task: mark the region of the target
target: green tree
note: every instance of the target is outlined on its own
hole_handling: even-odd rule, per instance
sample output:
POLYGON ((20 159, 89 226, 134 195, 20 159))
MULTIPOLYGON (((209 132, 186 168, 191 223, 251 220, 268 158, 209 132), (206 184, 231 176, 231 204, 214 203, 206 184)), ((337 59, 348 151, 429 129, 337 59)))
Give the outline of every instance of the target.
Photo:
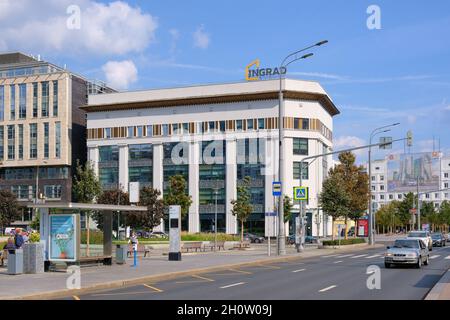
MULTIPOLYGON (((97 199, 97 203, 101 204, 122 205, 130 205, 128 193, 124 192, 121 190, 106 190, 101 193, 97 199)), ((99 229, 103 231, 103 212, 94 212, 93 217, 97 224, 99 229)), ((113 226, 116 226, 118 222, 118 217, 119 213, 116 215, 113 214, 113 226)), ((121 219, 120 226, 124 226, 125 219, 121 219)), ((125 216, 129 213, 125 212, 125 216)))
POLYGON ((284 221, 285 223, 291 220, 292 216, 292 211, 293 205, 292 201, 290 197, 286 195, 284 195, 284 200, 283 204, 284 208, 284 221))
POLYGON ((398 203, 398 215, 400 222, 400 224, 404 227, 410 225, 411 219, 412 221, 411 216, 410 209, 415 208, 417 203, 417 196, 415 195, 411 192, 408 193, 403 195, 403 199, 402 201, 398 203))
MULTIPOLYGON (((350 152, 344 152, 339 154, 339 158, 340 164, 331 170, 338 172, 342 178, 340 186, 345 192, 349 200, 347 207, 345 218, 345 223, 347 226, 347 219, 354 220, 356 226, 356 220, 360 218, 368 208, 369 196, 369 179, 364 167, 355 165, 355 161, 356 159, 354 154, 350 152)), ((344 236, 347 240, 347 229, 344 236)), ((354 235, 356 238, 356 231, 354 235)))
POLYGON ((8 190, 0 190, 0 222, 1 230, 8 226, 13 222, 21 218, 20 206, 15 195, 8 190))
POLYGON ((440 216, 441 214, 442 222, 442 231, 446 232, 449 230, 450 220, 450 202, 449 202, 446 200, 442 202, 439 211, 440 216))
MULTIPOLYGON (((74 182, 72 187, 74 199, 78 202, 83 203, 94 203, 95 199, 102 192, 101 184, 99 180, 94 171, 93 167, 90 162, 86 162, 84 166, 81 165, 78 159, 77 160, 76 173, 74 177, 74 182)), ((90 221, 90 217, 92 212, 88 210, 85 212, 86 216, 87 236, 87 248, 86 252, 89 256, 89 251, 90 221)))
POLYGON ((166 207, 173 205, 177 205, 181 206, 181 214, 182 218, 187 215, 190 207, 192 203, 192 197, 186 193, 186 181, 182 175, 176 175, 169 178, 169 186, 167 194, 164 194, 163 200, 166 207))
POLYGON ((332 217, 332 240, 334 240, 335 236, 334 232, 335 228, 335 220, 339 218, 348 216, 349 212, 349 205, 351 200, 349 196, 345 190, 341 186, 343 177, 340 172, 333 169, 330 169, 328 177, 324 181, 321 193, 319 197, 319 204, 325 214, 332 217))
POLYGON ((401 203, 397 201, 393 201, 383 206, 376 212, 375 217, 378 228, 382 228, 383 233, 390 232, 392 233, 395 229, 395 227, 401 224, 401 222, 399 215, 399 207, 401 203))
POLYGON ((252 214, 253 208, 251 204, 251 196, 249 188, 251 183, 250 177, 246 176, 243 180, 241 185, 237 186, 237 200, 231 200, 232 208, 232 214, 237 217, 237 218, 241 223, 241 243, 243 242, 244 224, 251 214, 252 214))
POLYGON ((140 212, 128 212, 126 216, 127 222, 133 229, 141 228, 147 231, 151 231, 154 227, 159 225, 161 222, 161 220, 164 216, 164 203, 162 199, 160 199, 161 192, 157 190, 150 187, 144 187, 140 192, 140 197, 139 206, 147 206, 147 212, 144 213, 140 212))

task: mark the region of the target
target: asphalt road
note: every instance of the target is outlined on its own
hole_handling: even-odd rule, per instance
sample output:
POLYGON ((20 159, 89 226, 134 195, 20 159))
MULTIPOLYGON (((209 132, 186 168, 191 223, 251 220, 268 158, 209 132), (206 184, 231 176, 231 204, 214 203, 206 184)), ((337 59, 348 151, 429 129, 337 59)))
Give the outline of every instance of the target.
POLYGON ((389 269, 385 269, 383 255, 385 250, 381 248, 363 250, 345 254, 327 255, 311 258, 279 263, 247 267, 219 272, 208 273, 153 283, 144 283, 140 285, 80 295, 73 298, 84 300, 101 300, 120 299, 183 300, 187 299, 202 300, 248 300, 260 299, 265 300, 288 299, 302 300, 313 299, 342 299, 347 300, 370 299, 423 299, 428 292, 450 266, 450 247, 435 248, 430 253, 430 264, 419 269, 412 267, 396 267, 389 269), (369 276, 367 268, 374 265, 379 267, 381 278, 381 289, 375 289, 369 290, 366 283, 369 276))

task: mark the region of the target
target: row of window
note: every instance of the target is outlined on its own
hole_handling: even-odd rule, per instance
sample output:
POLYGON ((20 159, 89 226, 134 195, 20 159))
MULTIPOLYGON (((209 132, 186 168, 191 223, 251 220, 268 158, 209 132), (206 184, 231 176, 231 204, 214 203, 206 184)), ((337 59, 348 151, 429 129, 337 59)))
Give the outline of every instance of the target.
MULTIPOLYGON (((35 199, 35 194, 36 189, 34 185, 15 185, 11 187, 11 192, 20 200, 30 200, 35 199)), ((50 199, 55 200, 61 199, 61 192, 62 188, 61 185, 44 185, 44 195, 46 199, 50 199)))
MULTIPOLYGON (((38 139, 39 131, 37 123, 28 124, 28 133, 24 133, 24 129, 27 125, 22 124, 14 125, 0 126, 0 160, 24 160, 24 134, 29 134, 29 159, 38 159, 38 139), (6 149, 5 146, 5 136, 6 138, 6 149)), ((43 148, 43 158, 49 158, 50 154, 49 135, 49 123, 43 123, 42 126, 43 148)), ((61 122, 55 122, 55 137, 54 152, 55 158, 61 158, 61 122)))
POLYGON ((57 117, 59 112, 58 107, 58 81, 50 81, 39 82, 41 83, 36 82, 28 84, 24 83, 16 85, 14 84, 8 86, 0 85, 0 121, 5 120, 5 107, 9 104, 9 120, 26 119, 27 115, 27 108, 28 104, 27 97, 27 87, 28 85, 32 87, 32 118, 38 118, 40 109, 40 117, 50 117, 50 108, 52 112, 52 116, 57 117), (50 106, 50 84, 51 82, 53 95, 52 106, 50 106), (5 96, 6 98, 5 91, 9 90, 9 101, 6 101, 5 96), (16 97, 18 97, 18 104, 16 107, 16 97))
MULTIPOLYGON (((450 173, 447 172, 443 173, 443 178, 449 178, 449 174, 450 173)), ((384 175, 380 175, 379 177, 379 181, 384 181, 384 175)), ((372 181, 376 181, 376 176, 372 176, 371 179, 372 181)))
MULTIPOLYGON (((396 195, 391 194, 387 195, 381 194, 379 196, 378 194, 379 200, 395 200, 395 196, 396 195)), ((403 194, 397 194, 397 198, 396 200, 401 200, 404 198, 403 194)), ((422 197, 426 199, 431 199, 431 197, 429 193, 426 194, 422 197)), ((434 193, 434 199, 440 199, 440 197, 439 193, 434 193)), ((449 193, 444 193, 443 199, 449 199, 449 193)), ((372 200, 376 200, 377 196, 376 195, 372 195, 372 200)))
MULTIPOLYGON (((123 127, 103 128, 94 128, 88 129, 88 139, 132 138, 141 137, 164 136, 171 136, 187 134, 218 133, 218 132, 266 130, 278 129, 278 118, 272 117, 270 118, 246 119, 197 122, 147 125, 123 127)), ((286 129, 299 130, 310 130, 322 132, 320 133, 330 140, 332 139, 332 133, 320 120, 315 119, 284 117, 284 126, 286 129)))
MULTIPOLYGON (((36 175, 36 167, 29 167, 27 168, 7 168, 0 170, 0 180, 30 180, 35 179, 36 175)), ((69 171, 68 167, 39 167, 39 179, 68 179, 69 175, 69 171)))

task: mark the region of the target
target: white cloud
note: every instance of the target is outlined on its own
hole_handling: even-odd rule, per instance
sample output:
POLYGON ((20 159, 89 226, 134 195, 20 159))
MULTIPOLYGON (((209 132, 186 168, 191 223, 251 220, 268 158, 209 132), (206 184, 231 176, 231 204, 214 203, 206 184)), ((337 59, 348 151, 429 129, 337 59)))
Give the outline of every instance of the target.
POLYGON ((174 55, 176 53, 177 45, 178 40, 180 36, 180 33, 178 29, 173 28, 169 30, 169 34, 171 35, 171 40, 170 49, 169 51, 171 55, 174 55))
POLYGON ((83 53, 96 54, 125 54, 131 52, 141 52, 153 41, 157 27, 157 19, 149 14, 142 12, 140 8, 131 6, 127 3, 122 1, 116 1, 106 4, 90 0, 63 0, 59 1, 49 0, 34 1, 30 0, 1 0, 0 9, 5 8, 7 15, 3 12, 4 17, 0 21, 0 29, 2 33, 2 48, 11 51, 15 50, 28 51, 35 53, 61 51, 77 54, 83 53), (67 13, 67 8, 72 4, 80 7, 80 29, 68 29, 67 22, 72 16, 73 12, 67 13), (22 5, 17 5, 18 1, 22 5))
POLYGON ((132 61, 128 60, 122 61, 109 61, 104 65, 102 67, 103 72, 105 73, 106 82, 112 87, 116 89, 127 89, 131 83, 137 82, 137 76, 138 72, 136 66, 132 61))
POLYGON ((202 49, 206 49, 209 45, 210 41, 210 35, 204 31, 204 25, 200 25, 194 33, 193 35, 194 41, 194 46, 202 49))
MULTIPOLYGON (((341 136, 334 139, 333 144, 333 148, 335 151, 339 151, 341 149, 345 149, 349 148, 358 147, 365 145, 365 141, 362 139, 358 137, 354 136, 341 136)), ((363 149, 353 151, 356 155, 360 155, 367 151, 367 150, 363 149)))
POLYGON ((444 108, 445 109, 443 110, 450 111, 450 105, 448 105, 448 106, 444 108))

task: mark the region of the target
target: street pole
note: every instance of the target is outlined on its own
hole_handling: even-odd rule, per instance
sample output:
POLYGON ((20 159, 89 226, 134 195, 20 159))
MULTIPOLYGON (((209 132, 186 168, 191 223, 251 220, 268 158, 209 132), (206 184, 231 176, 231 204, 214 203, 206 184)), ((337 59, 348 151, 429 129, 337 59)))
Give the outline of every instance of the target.
POLYGON ((214 250, 216 253, 217 241, 217 203, 218 189, 216 188, 214 189, 215 197, 215 224, 214 229, 215 233, 214 240, 214 250))
POLYGON ((417 178, 417 216, 418 230, 421 230, 420 213, 420 200, 419 183, 419 175, 417 178))

